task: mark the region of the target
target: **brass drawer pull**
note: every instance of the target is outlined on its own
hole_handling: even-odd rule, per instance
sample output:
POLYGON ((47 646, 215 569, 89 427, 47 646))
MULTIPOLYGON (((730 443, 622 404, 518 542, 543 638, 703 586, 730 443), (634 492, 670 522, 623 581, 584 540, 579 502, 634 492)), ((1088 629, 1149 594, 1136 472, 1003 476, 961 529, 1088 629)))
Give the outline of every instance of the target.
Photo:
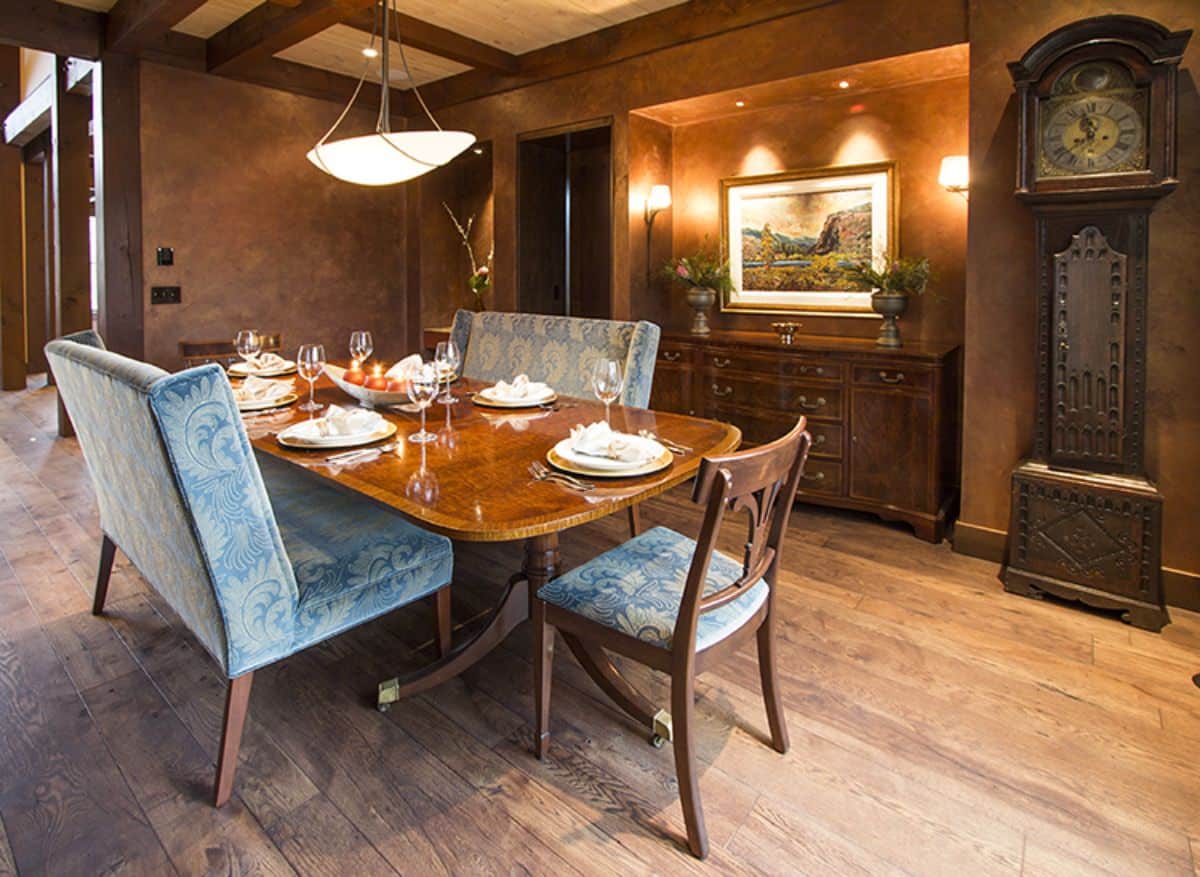
POLYGON ((812 443, 812 447, 817 447, 823 445, 825 442, 827 437, 823 434, 815 436, 812 443))
POLYGON ((801 409, 809 411, 815 411, 824 407, 828 403, 824 397, 818 397, 814 403, 809 403, 806 396, 802 395, 798 398, 798 405, 801 409))
POLYGON ((674 362, 679 360, 681 355, 679 352, 667 351, 663 351, 662 355, 664 359, 670 362, 674 362))
POLYGON ((904 382, 905 376, 903 372, 898 372, 893 376, 889 376, 887 372, 883 371, 879 371, 879 377, 884 383, 893 384, 898 384, 904 382))
POLYGON ((814 474, 805 474, 801 476, 803 480, 817 482, 823 481, 825 476, 825 472, 818 472, 814 474))
POLYGON ((719 368, 723 368, 727 367, 731 364, 731 360, 726 358, 714 357, 713 362, 714 365, 719 368))
POLYGON ((817 375, 823 375, 824 373, 823 367, 816 367, 801 365, 799 369, 800 374, 806 375, 811 373, 817 375))
POLYGON ((711 386, 711 391, 714 396, 721 398, 732 395, 734 391, 732 387, 726 386, 723 390, 715 382, 711 386))

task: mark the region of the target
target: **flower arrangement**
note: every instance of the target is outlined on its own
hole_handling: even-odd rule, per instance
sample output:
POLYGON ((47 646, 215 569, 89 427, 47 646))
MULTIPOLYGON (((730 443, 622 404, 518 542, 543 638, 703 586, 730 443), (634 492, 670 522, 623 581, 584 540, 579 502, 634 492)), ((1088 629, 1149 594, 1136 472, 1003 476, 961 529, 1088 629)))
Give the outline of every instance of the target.
POLYGON ((702 249, 693 255, 669 261, 664 268, 664 273, 671 279, 692 288, 705 288, 720 292, 729 292, 732 286, 728 261, 710 249, 702 249))
POLYGON ((494 242, 490 249, 486 260, 481 264, 477 261, 474 249, 470 239, 470 235, 475 219, 475 215, 470 216, 464 226, 457 218, 449 206, 443 201, 443 206, 453 223, 461 239, 470 261, 471 271, 467 281, 468 285, 475 297, 475 310, 483 310, 483 296, 490 286, 491 282, 491 269, 494 258, 494 242))
POLYGON ((875 289, 881 293, 923 294, 932 276, 932 270, 928 259, 903 258, 894 261, 882 271, 875 269, 870 262, 862 262, 848 268, 846 272, 851 278, 875 289))

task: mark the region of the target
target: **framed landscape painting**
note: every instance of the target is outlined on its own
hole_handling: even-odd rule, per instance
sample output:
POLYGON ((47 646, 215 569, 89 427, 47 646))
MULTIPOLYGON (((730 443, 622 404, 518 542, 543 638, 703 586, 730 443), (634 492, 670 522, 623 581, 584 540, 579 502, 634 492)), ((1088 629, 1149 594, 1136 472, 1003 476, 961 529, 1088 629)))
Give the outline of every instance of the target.
POLYGON ((847 275, 850 265, 870 260, 878 269, 889 263, 896 240, 897 193, 894 162, 722 179, 722 240, 730 262, 732 289, 725 297, 722 309, 761 312, 803 312, 871 316, 870 289, 847 275))

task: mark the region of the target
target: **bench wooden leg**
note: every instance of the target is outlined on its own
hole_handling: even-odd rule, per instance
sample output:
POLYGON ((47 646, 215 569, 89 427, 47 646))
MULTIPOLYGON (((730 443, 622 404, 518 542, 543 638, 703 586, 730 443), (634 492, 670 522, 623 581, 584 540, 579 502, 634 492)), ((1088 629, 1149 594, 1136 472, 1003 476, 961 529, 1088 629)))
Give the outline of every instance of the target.
POLYGON ((451 585, 446 585, 435 592, 435 607, 437 630, 437 645, 439 658, 443 658, 451 652, 452 642, 451 585))
POLYGON ((242 734, 250 696, 253 671, 230 680, 227 694, 220 748, 217 765, 214 799, 214 806, 219 808, 225 804, 231 796, 242 734))
POLYGON ((633 505, 628 507, 628 513, 631 537, 637 537, 641 532, 640 509, 639 505, 633 505))
POLYGON ((106 598, 112 569, 114 562, 116 546, 108 536, 104 535, 102 540, 100 560, 95 589, 92 613, 97 616, 102 613, 106 598))

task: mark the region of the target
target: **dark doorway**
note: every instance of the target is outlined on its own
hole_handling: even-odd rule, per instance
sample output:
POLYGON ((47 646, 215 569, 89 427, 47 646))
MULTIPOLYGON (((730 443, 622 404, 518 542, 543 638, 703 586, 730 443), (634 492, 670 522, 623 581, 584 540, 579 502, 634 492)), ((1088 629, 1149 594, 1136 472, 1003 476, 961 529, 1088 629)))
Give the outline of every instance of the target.
POLYGON ((519 221, 518 304, 523 312, 606 318, 611 316, 612 161, 610 124, 522 139, 519 145, 519 221))

